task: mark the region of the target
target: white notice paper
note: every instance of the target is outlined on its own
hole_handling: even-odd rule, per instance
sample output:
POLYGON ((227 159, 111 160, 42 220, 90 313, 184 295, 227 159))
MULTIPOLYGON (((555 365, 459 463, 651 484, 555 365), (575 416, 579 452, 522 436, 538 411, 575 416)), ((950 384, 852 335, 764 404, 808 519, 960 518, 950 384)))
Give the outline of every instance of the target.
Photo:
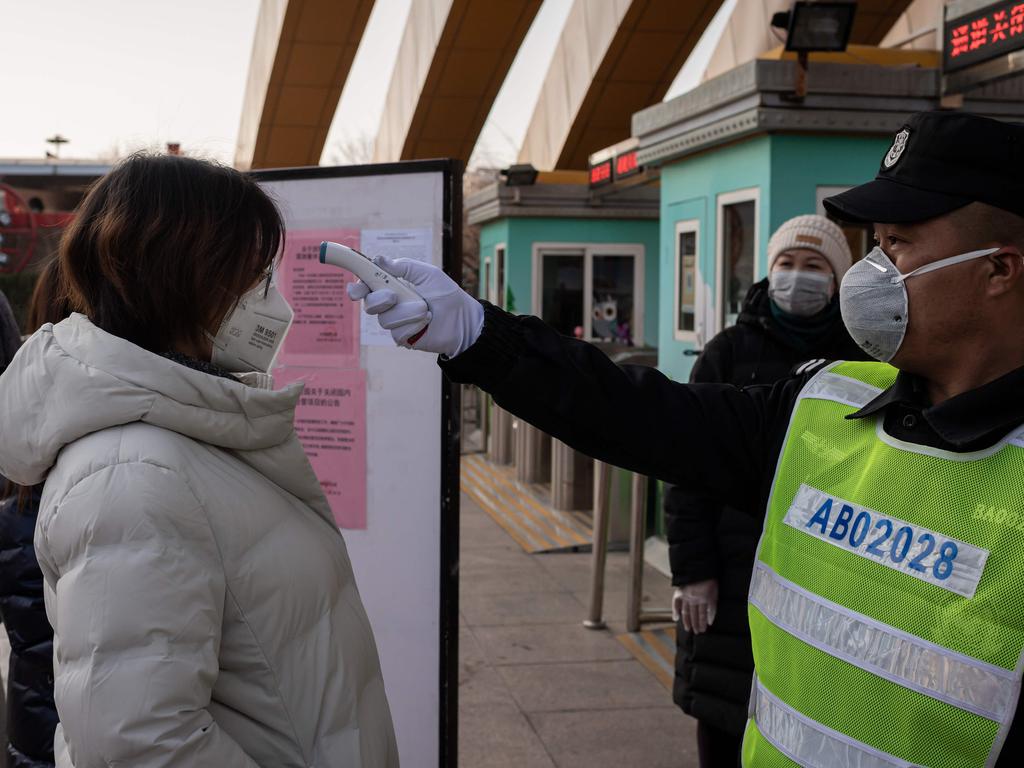
MULTIPOLYGON (((372 258, 379 255, 383 255, 393 258, 409 258, 432 263, 431 252, 434 231, 430 228, 412 228, 408 229, 363 229, 361 235, 361 252, 372 258)), ((363 312, 361 316, 360 344, 365 345, 394 346, 390 332, 381 328, 376 318, 363 312)))

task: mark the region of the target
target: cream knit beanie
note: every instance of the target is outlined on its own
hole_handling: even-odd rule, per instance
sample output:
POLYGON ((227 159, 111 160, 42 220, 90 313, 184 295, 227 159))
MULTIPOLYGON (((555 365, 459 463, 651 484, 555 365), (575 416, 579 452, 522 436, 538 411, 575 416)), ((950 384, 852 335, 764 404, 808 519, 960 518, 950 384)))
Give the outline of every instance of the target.
POLYGON ((768 266, 769 272, 775 260, 782 252, 792 249, 808 249, 818 252, 828 261, 832 268, 838 284, 852 265, 852 256, 846 239, 840 227, 822 215, 801 215, 787 221, 777 229, 770 239, 767 248, 768 266))

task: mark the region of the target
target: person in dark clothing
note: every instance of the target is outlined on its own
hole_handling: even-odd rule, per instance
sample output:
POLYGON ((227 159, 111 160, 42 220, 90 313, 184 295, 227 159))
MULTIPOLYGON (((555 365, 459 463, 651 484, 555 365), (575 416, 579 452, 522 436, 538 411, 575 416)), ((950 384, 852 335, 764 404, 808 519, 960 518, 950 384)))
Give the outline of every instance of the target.
POLYGON ((29 489, 27 494, 9 493, 0 503, 0 608, 12 650, 8 676, 7 761, 8 768, 42 768, 53 765, 53 735, 58 719, 53 698, 53 633, 46 616, 43 601, 43 578, 34 554, 33 539, 41 488, 37 486, 29 489))
MULTIPOLYGON (((739 510, 685 486, 666 486, 664 504, 673 587, 673 615, 677 622, 677 649, 673 699, 682 710, 698 719, 698 750, 701 768, 733 768, 738 764, 754 665, 746 606, 754 555, 761 528, 755 510, 739 510)), ((769 385, 787 377, 800 364, 812 360, 868 360, 849 335, 840 317, 837 286, 853 261, 842 229, 824 217, 809 214, 788 220, 771 236, 767 251, 769 277, 751 286, 736 324, 716 335, 705 347, 692 370, 690 383, 726 383, 738 386, 769 385)))
POLYGON ((2 374, 20 346, 21 336, 17 321, 6 296, 0 290, 0 374, 2 374))
MULTIPOLYGON (((42 574, 36 559, 33 541, 42 485, 24 488, 4 481, 3 498, 0 502, 0 611, 11 645, 11 654, 7 696, 7 768, 51 768, 54 764, 54 733, 58 720, 53 691, 53 632, 45 612, 42 574)), ((29 308, 28 327, 33 330, 48 322, 58 322, 71 313, 60 289, 57 264, 54 260, 38 276, 29 308)))
MULTIPOLYGON (((21 333, 6 295, 0 290, 0 375, 4 372, 16 353, 21 343, 21 333)), ((6 704, 4 691, 0 690, 0 746, 6 742, 6 704)), ((4 488, 7 480, 0 474, 0 491, 4 488)), ((6 761, 4 756, 0 754, 0 768, 6 768, 6 761)), ((3 202, 2 193, 0 193, 0 207, 3 202)))
POLYGON ((936 768, 1007 768, 1018 765, 1024 746, 1020 698, 1024 653, 1024 604, 1020 599, 1024 466, 1024 259, 1024 127, 957 111, 914 114, 895 136, 874 180, 825 200, 826 210, 844 220, 874 222, 877 246, 848 272, 840 287, 841 313, 852 338, 878 361, 809 365, 774 385, 680 384, 653 368, 615 364, 594 346, 561 335, 535 317, 511 315, 470 297, 439 269, 419 261, 378 259, 379 266, 413 284, 423 301, 401 300, 395 291, 354 284, 347 288, 400 344, 435 354, 451 382, 475 384, 491 394, 496 404, 574 448, 607 463, 675 484, 690 485, 764 521, 747 605, 756 669, 743 748, 746 768, 926 765, 936 768))

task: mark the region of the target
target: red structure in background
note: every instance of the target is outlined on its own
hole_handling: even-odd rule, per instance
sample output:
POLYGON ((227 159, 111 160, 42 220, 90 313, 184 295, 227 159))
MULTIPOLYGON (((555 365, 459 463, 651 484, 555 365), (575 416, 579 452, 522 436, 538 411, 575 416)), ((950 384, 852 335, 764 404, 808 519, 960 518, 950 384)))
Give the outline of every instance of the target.
POLYGON ((0 271, 9 272, 20 272, 30 260, 36 246, 38 224, 25 202, 15 190, 7 185, 0 183, 0 271))
POLYGON ((0 183, 0 273, 20 273, 32 260, 39 245, 41 229, 62 229, 74 216, 69 212, 34 212, 20 194, 9 185, 0 183))

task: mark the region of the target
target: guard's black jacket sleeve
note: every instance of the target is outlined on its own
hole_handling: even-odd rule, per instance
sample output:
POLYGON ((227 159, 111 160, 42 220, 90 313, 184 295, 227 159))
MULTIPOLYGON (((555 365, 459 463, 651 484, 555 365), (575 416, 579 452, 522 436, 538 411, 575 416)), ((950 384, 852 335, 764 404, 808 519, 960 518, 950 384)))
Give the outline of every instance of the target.
POLYGON ((561 335, 534 316, 514 316, 485 303, 485 323, 480 337, 465 353, 439 364, 454 382, 475 384, 491 394, 498 405, 587 455, 603 461, 675 484, 687 483, 700 488, 728 504, 762 514, 790 414, 805 379, 794 377, 771 387, 750 387, 742 390, 726 384, 677 384, 655 369, 642 366, 618 366, 593 345, 561 335))

